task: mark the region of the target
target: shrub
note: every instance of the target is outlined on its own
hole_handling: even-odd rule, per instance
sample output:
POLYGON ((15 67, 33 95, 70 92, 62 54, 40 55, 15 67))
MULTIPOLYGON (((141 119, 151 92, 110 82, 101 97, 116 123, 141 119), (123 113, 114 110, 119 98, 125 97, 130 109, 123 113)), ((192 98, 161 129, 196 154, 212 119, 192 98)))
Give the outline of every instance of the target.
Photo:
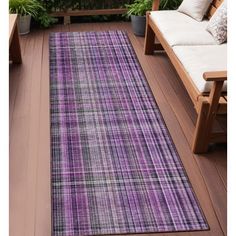
POLYGON ((174 10, 178 8, 179 7, 183 0, 162 0, 160 1, 160 5, 159 9, 162 10, 174 10))
MULTIPOLYGON (((132 15, 140 16, 144 16, 146 13, 148 11, 152 9, 152 6, 153 0, 135 0, 134 3, 125 5, 128 10, 126 16, 129 17, 132 15)), ((172 10, 177 9, 180 4, 181 4, 182 0, 161 0, 160 3, 159 9, 162 10, 172 10)))
POLYGON ((23 16, 26 15, 30 15, 34 17, 36 17, 37 16, 39 11, 44 9, 43 8, 42 5, 36 0, 9 0, 9 12, 11 13, 15 13, 23 16))
POLYGON ((41 27, 48 27, 57 22, 57 19, 54 18, 48 15, 46 10, 42 5, 42 3, 37 0, 9 0, 9 12, 11 13, 15 13, 23 16, 26 15, 31 15, 35 20, 41 27))
POLYGON ((130 4, 134 2, 134 0, 40 0, 43 4, 44 7, 49 11, 61 10, 64 11, 68 9, 76 10, 85 9, 103 9, 116 8, 120 8, 124 6, 126 4, 130 4))

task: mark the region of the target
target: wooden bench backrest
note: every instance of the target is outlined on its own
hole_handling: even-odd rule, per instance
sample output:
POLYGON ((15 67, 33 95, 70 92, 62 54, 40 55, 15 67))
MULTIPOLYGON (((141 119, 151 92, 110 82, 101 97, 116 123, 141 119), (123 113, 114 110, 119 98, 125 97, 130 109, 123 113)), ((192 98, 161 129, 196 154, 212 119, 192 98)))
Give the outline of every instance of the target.
POLYGON ((213 0, 209 8, 207 15, 208 19, 210 19, 213 15, 217 9, 221 4, 224 0, 213 0))

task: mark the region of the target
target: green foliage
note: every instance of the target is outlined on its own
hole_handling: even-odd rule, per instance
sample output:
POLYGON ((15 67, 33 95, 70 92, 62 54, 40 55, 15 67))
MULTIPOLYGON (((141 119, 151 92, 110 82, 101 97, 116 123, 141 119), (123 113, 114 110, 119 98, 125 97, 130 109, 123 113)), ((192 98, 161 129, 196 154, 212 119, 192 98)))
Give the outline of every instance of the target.
POLYGON ((134 2, 134 0, 40 0, 43 4, 43 5, 49 12, 57 10, 61 10, 64 11, 68 9, 76 10, 85 9, 103 9, 116 8, 120 8, 124 6, 124 4, 130 4, 134 2))
MULTIPOLYGON (((61 11, 74 10, 85 10, 104 9, 108 9, 123 8, 125 4, 130 4, 134 2, 134 0, 39 0, 42 4, 44 8, 46 8, 47 12, 61 11)), ((109 21, 112 19, 116 19, 117 16, 91 16, 86 18, 89 22, 91 20, 96 21, 109 21)), ((122 20, 121 16, 119 16, 119 20, 122 20)), ((85 18, 87 17, 82 17, 85 18)))
POLYGON ((38 12, 44 10, 44 9, 40 3, 36 0, 9 0, 9 12, 11 13, 15 13, 23 16, 26 15, 31 15, 32 17, 36 17, 38 14, 38 12))
POLYGON ((152 0, 135 0, 134 3, 128 5, 127 3, 125 6, 128 10, 126 14, 127 17, 130 17, 132 15, 140 16, 144 16, 146 13, 146 11, 151 10, 152 6, 152 0))
MULTIPOLYGON (((126 16, 129 17, 132 15, 140 16, 144 16, 146 13, 148 11, 152 9, 152 6, 153 0, 135 0, 134 3, 130 4, 126 4, 125 6, 128 10, 126 16)), ((161 0, 160 3, 159 9, 162 10, 172 10, 177 9, 180 4, 181 4, 182 0, 161 0)))
POLYGON ((46 28, 57 22, 57 19, 52 17, 48 15, 46 10, 38 0, 9 0, 9 12, 11 13, 15 13, 23 16, 26 15, 30 15, 34 18, 36 22, 38 22, 41 27, 45 27, 46 28))
POLYGON ((183 0, 161 0, 160 3, 159 9, 162 10, 175 10, 179 7, 183 0))
POLYGON ((48 15, 46 10, 45 9, 41 11, 40 11, 38 15, 35 18, 35 20, 41 27, 46 28, 47 28, 58 22, 58 19, 50 16, 48 15))
POLYGON ((81 0, 39 0, 43 5, 49 12, 57 10, 64 11, 71 8, 72 9, 77 9, 79 7, 81 0))

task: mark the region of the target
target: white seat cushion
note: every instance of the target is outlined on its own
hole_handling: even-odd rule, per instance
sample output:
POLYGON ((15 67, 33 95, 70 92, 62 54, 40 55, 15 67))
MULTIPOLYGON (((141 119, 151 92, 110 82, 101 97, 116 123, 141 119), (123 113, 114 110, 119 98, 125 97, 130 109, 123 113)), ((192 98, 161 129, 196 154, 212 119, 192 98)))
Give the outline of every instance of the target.
MULTIPOLYGON (((203 77, 203 72, 220 71, 227 71, 227 43, 219 45, 184 46, 174 46, 173 49, 176 55, 183 65, 185 69, 189 74, 192 80, 198 89, 202 93, 210 91, 213 82, 206 82, 203 77)), ((227 92, 227 83, 225 82, 223 87, 223 91, 227 92)))
POLYGON ((199 22, 188 16, 184 14, 174 10, 167 10, 165 11, 152 11, 150 17, 158 27, 167 41, 170 46, 183 45, 212 45, 217 44, 212 36, 206 29, 207 25, 209 21, 205 20, 199 22))

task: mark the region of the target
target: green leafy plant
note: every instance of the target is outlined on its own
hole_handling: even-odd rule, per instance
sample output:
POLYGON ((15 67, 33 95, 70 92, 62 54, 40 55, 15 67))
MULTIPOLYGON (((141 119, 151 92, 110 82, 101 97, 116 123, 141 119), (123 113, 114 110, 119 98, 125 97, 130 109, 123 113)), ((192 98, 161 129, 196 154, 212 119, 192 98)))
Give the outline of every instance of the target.
POLYGON ((9 0, 9 12, 11 13, 15 13, 21 15, 21 16, 30 15, 33 17, 36 17, 38 14, 38 12, 44 10, 44 9, 40 3, 36 0, 9 0))
POLYGON ((57 22, 57 19, 50 16, 48 14, 46 10, 38 0, 9 0, 9 12, 11 13, 15 13, 21 15, 21 16, 30 15, 33 17, 36 22, 38 22, 41 27, 45 27, 46 28, 57 22))
POLYGON ((130 4, 134 2, 134 0, 39 0, 47 10, 48 11, 50 12, 59 10, 60 11, 65 11, 69 9, 71 10, 92 9, 103 9, 120 8, 124 6, 124 4, 130 4))
MULTIPOLYGON (((128 10, 126 14, 127 17, 129 17, 132 15, 141 16, 145 16, 146 12, 152 9, 152 6, 153 0, 135 0, 134 3, 130 4, 126 4, 125 6, 128 10)), ((162 10, 172 10, 177 9, 183 0, 161 0, 160 3, 159 9, 162 10)))
POLYGON ((58 19, 53 17, 49 15, 48 14, 45 8, 44 8, 42 9, 38 12, 38 13, 36 17, 34 17, 35 20, 41 27, 46 28, 47 28, 58 22, 58 19))
POLYGON ((159 9, 162 10, 175 10, 179 7, 183 0, 161 0, 160 3, 159 9))
POLYGON ((130 4, 126 4, 125 6, 128 10, 126 14, 127 17, 130 17, 131 15, 140 16, 144 16, 146 13, 146 11, 151 10, 152 6, 152 0, 135 0, 134 3, 130 4))

